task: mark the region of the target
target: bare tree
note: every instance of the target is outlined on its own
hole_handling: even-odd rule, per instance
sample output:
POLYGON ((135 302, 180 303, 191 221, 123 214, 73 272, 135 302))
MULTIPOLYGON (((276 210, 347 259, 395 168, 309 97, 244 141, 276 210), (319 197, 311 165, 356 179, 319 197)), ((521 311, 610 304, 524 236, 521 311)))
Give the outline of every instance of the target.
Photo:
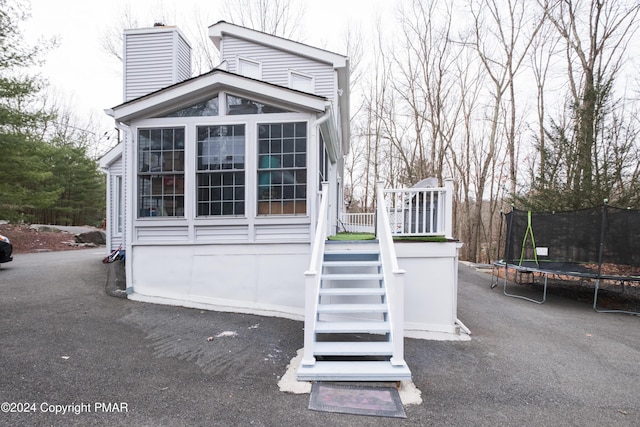
POLYGON ((412 0, 407 7, 400 10, 400 21, 404 37, 404 50, 394 55, 394 64, 400 75, 401 79, 394 79, 394 89, 402 98, 413 126, 412 135, 414 139, 409 147, 397 147, 408 151, 404 157, 409 180, 416 181, 427 176, 435 176, 442 180, 445 166, 445 155, 451 143, 459 109, 459 103, 456 97, 453 66, 459 51, 452 42, 451 29, 453 15, 448 3, 440 9, 435 2, 427 4, 418 0, 412 0))
POLYGON ((223 11, 227 13, 229 18, 230 22, 247 27, 270 34, 294 40, 301 40, 303 37, 301 24, 305 11, 304 3, 299 0, 225 0, 223 11))

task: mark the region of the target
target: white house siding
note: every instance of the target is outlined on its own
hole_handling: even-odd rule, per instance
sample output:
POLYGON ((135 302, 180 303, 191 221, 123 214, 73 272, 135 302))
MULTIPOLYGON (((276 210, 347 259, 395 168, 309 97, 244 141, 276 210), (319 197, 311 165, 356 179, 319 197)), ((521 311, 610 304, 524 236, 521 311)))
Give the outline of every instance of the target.
POLYGON ((126 260, 136 274, 133 283, 133 293, 129 295, 130 299, 174 305, 249 313, 290 318, 301 320, 304 315, 304 272, 308 266, 310 249, 309 244, 276 244, 178 245, 171 248, 156 246, 134 246, 132 256, 126 260))
POLYGON ((124 182, 124 167, 122 157, 112 163, 109 167, 108 180, 109 178, 108 193, 108 208, 110 211, 107 216, 107 249, 110 251, 115 249, 124 244, 124 240, 123 235, 124 231, 125 209, 121 204, 125 202, 124 193, 125 189, 124 182), (118 231, 118 208, 123 209, 122 224, 122 229, 118 231), (120 179, 121 186, 118 190, 118 183, 120 179))
POLYGON ((189 242, 189 231, 188 226, 165 226, 149 227, 142 227, 140 226, 136 227, 136 242, 145 243, 153 242, 168 245, 175 242, 189 242))
POLYGON ((406 271, 405 280, 405 336, 413 338, 452 340, 469 338, 460 332, 457 323, 457 285, 458 253, 461 243, 455 242, 427 242, 423 243, 415 242, 396 242, 395 249, 397 254, 399 267, 406 271))
POLYGON ((124 32, 124 98, 125 102, 145 95, 191 77, 190 48, 186 41, 175 28, 153 28, 145 31, 137 30, 133 32, 124 32))
POLYGON ((228 71, 236 73, 237 58, 241 57, 261 62, 262 66, 262 80, 267 82, 285 87, 289 87, 289 70, 296 71, 313 76, 315 80, 315 94, 326 97, 330 100, 335 101, 337 87, 336 74, 331 65, 255 43, 237 38, 225 36, 223 42, 222 60, 226 60, 228 64, 228 71))

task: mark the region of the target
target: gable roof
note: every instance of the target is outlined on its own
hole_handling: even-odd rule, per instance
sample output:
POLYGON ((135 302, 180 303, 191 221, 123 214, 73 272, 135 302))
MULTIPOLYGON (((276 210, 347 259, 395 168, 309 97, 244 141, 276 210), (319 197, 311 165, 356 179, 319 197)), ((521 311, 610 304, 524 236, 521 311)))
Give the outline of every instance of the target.
POLYGON ((294 110, 301 110, 321 113, 325 111, 327 99, 324 97, 303 92, 236 74, 217 68, 209 72, 201 75, 175 84, 116 106, 106 112, 118 121, 126 123, 135 118, 152 116, 173 109, 188 105, 201 98, 205 98, 217 90, 229 90, 255 100, 273 104, 273 100, 294 110))
POLYGON ((119 160, 122 154, 123 145, 120 141, 99 159, 99 167, 104 170, 107 170, 115 161, 119 160))

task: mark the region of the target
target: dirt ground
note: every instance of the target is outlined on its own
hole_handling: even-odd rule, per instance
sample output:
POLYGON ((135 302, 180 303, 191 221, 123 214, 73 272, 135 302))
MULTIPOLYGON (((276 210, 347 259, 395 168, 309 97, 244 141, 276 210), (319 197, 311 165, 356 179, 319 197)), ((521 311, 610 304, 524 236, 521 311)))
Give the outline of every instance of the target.
POLYGON ((76 244, 74 235, 70 233, 65 232, 51 228, 36 228, 26 225, 0 224, 0 234, 9 238, 13 247, 13 254, 40 252, 76 250, 86 248, 86 246, 76 244))

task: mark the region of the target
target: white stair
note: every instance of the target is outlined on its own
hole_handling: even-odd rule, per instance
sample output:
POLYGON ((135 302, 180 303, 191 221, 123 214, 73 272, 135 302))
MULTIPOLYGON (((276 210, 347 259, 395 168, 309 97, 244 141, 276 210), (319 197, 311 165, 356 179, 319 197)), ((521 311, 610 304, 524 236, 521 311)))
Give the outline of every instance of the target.
POLYGON ((411 373, 404 360, 391 362, 394 348, 389 315, 390 309, 377 242, 368 244, 347 245, 339 243, 326 244, 323 261, 320 286, 317 297, 318 304, 316 312, 313 348, 313 363, 305 365, 303 361, 298 369, 297 378, 302 381, 395 381, 411 379, 411 373))

